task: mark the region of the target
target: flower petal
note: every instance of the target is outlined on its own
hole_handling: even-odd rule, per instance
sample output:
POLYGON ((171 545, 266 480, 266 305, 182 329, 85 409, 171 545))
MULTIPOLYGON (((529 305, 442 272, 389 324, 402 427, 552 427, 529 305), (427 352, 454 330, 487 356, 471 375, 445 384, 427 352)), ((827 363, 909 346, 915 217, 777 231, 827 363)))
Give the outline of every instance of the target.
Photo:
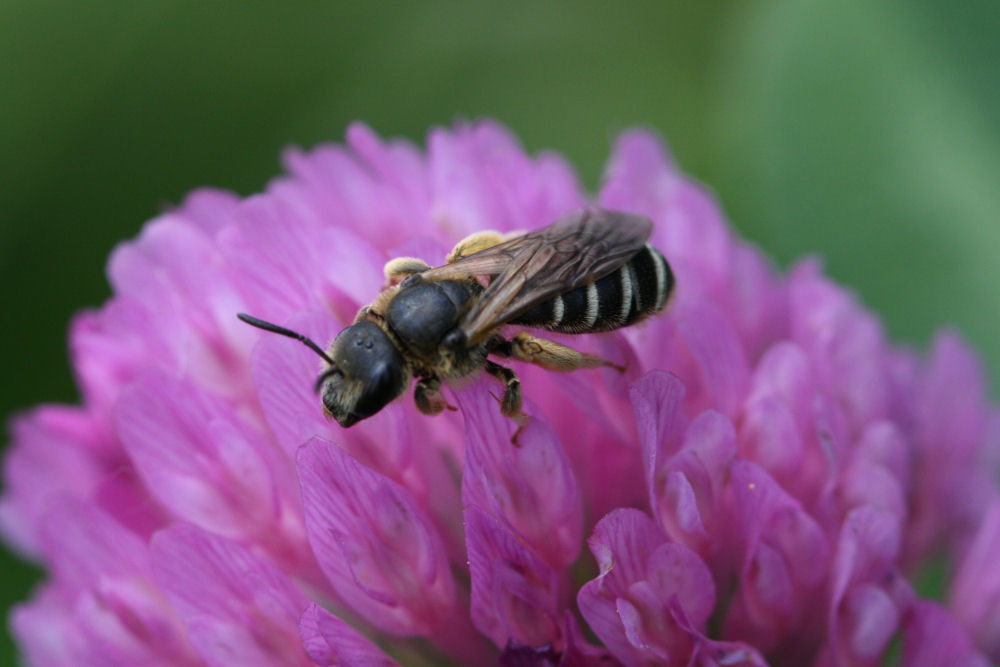
POLYGON ((499 647, 511 645, 527 647, 561 647, 560 627, 561 621, 558 606, 558 589, 556 572, 499 522, 477 507, 466 508, 465 517, 471 585, 471 609, 473 622, 478 630, 490 638, 499 647))
POLYGON ((208 664, 227 665, 310 664, 299 644, 298 622, 309 601, 279 568, 232 541, 188 524, 177 524, 154 535, 151 547, 154 570, 157 580, 186 624, 192 643, 208 664))
POLYGON ((70 600, 59 587, 49 584, 38 589, 31 601, 14 606, 10 611, 8 620, 11 634, 16 641, 22 653, 32 665, 71 665, 77 663, 85 645, 81 630, 76 624, 70 600))
POLYGON ((482 380, 458 393, 456 397, 467 425, 467 434, 462 491, 463 506, 475 505, 506 526, 533 549, 553 569, 560 570, 575 561, 582 542, 582 509, 579 489, 563 448, 547 425, 534 418, 520 429, 498 411, 482 380), (517 430, 517 444, 511 442, 517 430))
POLYGON ((687 428, 682 445, 675 454, 665 461, 656 472, 651 502, 657 521, 671 539, 692 549, 708 559, 720 551, 726 551, 725 540, 719 540, 715 530, 722 519, 722 496, 729 467, 736 452, 736 440, 733 426, 727 418, 714 411, 707 411, 697 416, 687 428))
POLYGON ((88 497, 108 472, 100 454, 102 446, 102 430, 85 411, 76 408, 53 406, 40 408, 11 422, 9 428, 13 445, 4 461, 3 476, 5 490, 0 505, 0 525, 6 538, 25 554, 40 555, 39 534, 40 518, 49 508, 55 496, 64 495, 80 498, 88 497))
POLYGON ((649 661, 685 662, 694 652, 701 636, 694 629, 703 625, 715 603, 715 586, 709 570, 697 554, 683 546, 664 542, 664 537, 654 522, 637 510, 622 509, 614 511, 599 522, 589 543, 600 568, 600 575, 583 586, 578 595, 579 609, 589 625, 616 658, 628 664, 649 661))
POLYGON ((575 177, 562 160, 548 156, 532 159, 525 155, 514 137, 504 128, 493 122, 482 121, 459 127, 454 133, 435 129, 428 137, 428 167, 433 195, 432 212, 437 223, 454 238, 460 238, 482 229, 495 229, 505 231, 534 228, 552 222, 566 212, 580 207, 584 201, 575 177))
POLYGON ((1000 501, 994 501, 957 572, 951 587, 948 606, 957 620, 963 625, 983 651, 995 660, 1000 658, 1000 572, 997 567, 1000 557, 1000 501))
POLYGON ((176 515, 212 531, 236 538, 257 538, 268 534, 267 546, 275 553, 284 554, 294 567, 313 562, 306 552, 304 529, 290 464, 258 428, 246 422, 229 403, 188 382, 179 381, 157 373, 146 373, 122 393, 116 414, 120 437, 147 486, 160 502, 176 515))
POLYGON ((118 246, 109 260, 108 275, 116 292, 138 304, 146 313, 147 335, 159 342, 171 352, 167 358, 176 360, 178 367, 200 384, 216 393, 243 395, 251 388, 246 366, 236 347, 241 328, 232 315, 243 307, 243 301, 228 276, 229 267, 225 264, 213 238, 187 220, 182 209, 164 215, 147 225, 138 239, 118 246))
POLYGON ((643 459, 650 494, 652 498, 655 475, 661 464, 678 446, 677 440, 686 425, 684 417, 680 411, 685 392, 684 384, 674 375, 661 371, 650 371, 630 386, 630 395, 637 424, 643 459))
POLYGON ((789 644, 789 654, 796 652, 794 636, 806 636, 822 627, 822 619, 804 612, 820 593, 830 562, 830 547, 819 524, 758 465, 745 461, 738 461, 731 467, 736 553, 743 559, 739 567, 739 584, 726 623, 727 636, 754 640, 754 645, 767 652, 784 640, 789 644))
POLYGON ((315 664, 325 667, 350 667, 356 665, 369 665, 373 667, 391 667, 399 665, 374 644, 352 627, 315 603, 311 603, 303 613, 299 625, 304 649, 315 664))
POLYGON ((749 386, 749 370, 746 358, 737 335, 725 314, 707 302, 677 309, 678 329, 695 362, 699 381, 697 385, 688 387, 687 399, 693 411, 698 411, 712 407, 731 417, 735 415, 744 398, 749 386))
POLYGON ((893 589, 896 582, 893 563, 900 553, 901 521, 899 516, 874 506, 863 506, 850 511, 841 529, 830 571, 831 598, 828 614, 828 641, 835 656, 840 660, 869 659, 880 643, 897 628, 896 620, 910 603, 908 591, 902 596, 893 589), (887 615, 884 609, 873 618, 861 603, 874 600, 880 608, 896 607, 897 612, 887 615))
POLYGON ((923 601, 916 604, 905 629, 901 663, 905 667, 934 667, 938 665, 948 665, 958 667, 986 667, 992 663, 983 655, 976 650, 969 638, 958 624, 945 610, 935 603, 923 601))
POLYGON ((387 632, 405 635, 433 633, 457 611, 454 586, 442 543, 435 527, 406 490, 356 461, 340 449, 325 441, 313 439, 299 451, 298 466, 310 542, 323 571, 342 598, 371 623, 387 632))

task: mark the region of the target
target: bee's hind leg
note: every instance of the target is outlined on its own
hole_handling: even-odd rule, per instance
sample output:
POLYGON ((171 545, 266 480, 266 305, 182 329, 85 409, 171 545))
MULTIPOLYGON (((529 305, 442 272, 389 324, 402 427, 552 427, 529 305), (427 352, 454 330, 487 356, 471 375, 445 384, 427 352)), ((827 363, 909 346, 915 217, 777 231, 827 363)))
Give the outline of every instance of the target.
POLYGON ((428 415, 435 415, 440 413, 446 408, 453 411, 458 409, 448 404, 441 391, 441 382, 439 378, 435 376, 420 378, 415 387, 414 394, 414 399, 417 407, 421 413, 428 415))
POLYGON ((497 231, 489 230, 474 233, 463 239, 458 243, 448 255, 446 259, 447 263, 452 263, 458 260, 496 245, 504 241, 504 236, 497 231))
POLYGON ((583 368, 593 368, 603 366, 610 366, 621 372, 625 371, 624 367, 594 355, 583 353, 554 341, 538 338, 522 331, 517 334, 509 341, 501 339, 491 341, 490 351, 499 355, 531 363, 546 369, 562 372, 568 372, 583 368))

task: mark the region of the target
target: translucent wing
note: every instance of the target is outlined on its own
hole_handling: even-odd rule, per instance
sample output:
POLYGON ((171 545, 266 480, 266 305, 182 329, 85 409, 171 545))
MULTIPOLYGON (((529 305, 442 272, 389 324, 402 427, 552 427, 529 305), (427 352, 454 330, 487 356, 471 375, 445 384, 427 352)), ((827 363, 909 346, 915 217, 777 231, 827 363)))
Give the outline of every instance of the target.
POLYGON ((458 326, 470 344, 482 342, 499 326, 523 314, 542 301, 603 277, 623 265, 642 248, 651 232, 652 224, 646 217, 592 208, 570 214, 549 226, 491 247, 450 264, 423 272, 422 278, 430 280, 456 279, 471 276, 491 276, 491 281, 483 294, 465 314, 458 326))

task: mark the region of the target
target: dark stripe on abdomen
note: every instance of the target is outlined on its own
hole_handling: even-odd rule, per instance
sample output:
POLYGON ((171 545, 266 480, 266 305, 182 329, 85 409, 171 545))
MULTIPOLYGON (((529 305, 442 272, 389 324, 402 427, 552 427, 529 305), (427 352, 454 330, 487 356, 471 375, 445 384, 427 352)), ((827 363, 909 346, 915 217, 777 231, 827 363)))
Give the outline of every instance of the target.
POLYGON ((674 278, 668 263, 656 249, 648 244, 625 265, 603 278, 538 304, 510 323, 564 333, 583 333, 609 331, 635 323, 661 310, 668 301, 674 285, 674 278))

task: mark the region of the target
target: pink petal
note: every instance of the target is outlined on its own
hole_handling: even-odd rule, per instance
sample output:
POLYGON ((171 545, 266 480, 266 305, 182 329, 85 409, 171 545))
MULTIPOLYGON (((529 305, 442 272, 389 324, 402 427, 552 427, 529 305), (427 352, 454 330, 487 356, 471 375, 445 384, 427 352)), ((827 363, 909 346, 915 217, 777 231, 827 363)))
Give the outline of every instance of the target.
POLYGON ((880 610, 875 614, 877 622, 894 624, 900 609, 909 604, 909 600, 901 600, 891 588, 894 581, 892 563, 899 556, 901 523, 899 517, 874 506, 863 506, 850 511, 841 530, 829 576, 831 585, 831 600, 828 613, 828 636, 836 659, 849 660, 868 654, 874 650, 872 645, 882 641, 870 639, 892 633, 895 627, 872 626, 873 616, 860 603, 866 600, 874 601, 879 609, 893 604, 898 611, 888 616, 880 610))
POLYGON ((552 222, 561 215, 582 205, 583 198, 575 178, 562 161, 549 158, 532 159, 525 156, 512 135, 505 129, 493 122, 483 121, 459 127, 456 132, 432 131, 428 138, 428 167, 433 195, 432 212, 435 221, 454 238, 460 238, 480 229, 496 229, 503 231, 534 228, 552 222))
POLYGON ((441 540, 436 529, 408 492, 383 476, 364 466, 330 443, 313 438, 299 453, 298 466, 310 542, 323 571, 342 598, 371 623, 387 632, 404 635, 434 633, 457 612, 454 585, 441 540))
POLYGON ((686 425, 680 410, 685 391, 683 383, 675 376, 661 371, 651 371, 632 384, 630 388, 630 395, 637 424, 650 496, 652 497, 655 474, 664 460, 677 449, 680 434, 686 425))
POLYGON ((504 526, 476 506, 466 508, 465 517, 471 585, 472 620, 478 630, 487 636, 499 647, 511 645, 532 647, 555 646, 561 644, 557 578, 556 573, 504 526))
POLYGON ((38 590, 31 601, 11 607, 8 620, 10 631, 24 657, 33 665, 71 665, 78 661, 85 645, 81 629, 76 624, 70 599, 56 586, 49 584, 38 590))
POLYGON ((119 580, 103 581, 91 591, 81 594, 76 601, 75 622, 82 638, 74 664, 120 665, 124 667, 138 664, 168 667, 202 664, 189 641, 182 623, 171 615, 166 617, 163 600, 150 581, 137 585, 119 580))
POLYGON ((511 441, 517 427, 512 421, 502 416, 487 389, 484 379, 458 393, 456 397, 467 424, 466 455, 462 489, 463 506, 475 505, 509 528, 556 571, 566 567, 576 559, 582 540, 582 509, 579 489, 563 448, 546 424, 534 419, 520 430, 516 445, 511 441))
POLYGON ((181 205, 171 212, 174 215, 181 217, 186 221, 210 235, 213 235, 229 223, 231 216, 235 214, 240 202, 239 197, 231 192, 210 188, 199 188, 186 195, 181 205))
POLYGON ((816 377, 805 352, 800 346, 788 341, 781 341, 768 348, 754 369, 748 403, 767 398, 776 398, 787 406, 799 428, 803 429, 810 423, 812 415, 811 405, 812 397, 816 390, 816 377))
POLYGON ((7 539, 25 553, 36 555, 40 553, 39 536, 40 519, 57 496, 88 497, 107 472, 107 463, 99 450, 105 447, 102 430, 87 413, 77 408, 52 406, 37 409, 33 412, 14 419, 9 426, 12 445, 4 462, 3 475, 5 490, 0 506, 0 525, 7 539))
POLYGON ((898 629, 901 615, 897 605, 890 595, 877 586, 862 585, 852 591, 845 603, 843 626, 850 631, 850 635, 845 641, 850 647, 850 654, 860 660, 877 660, 886 650, 893 635, 898 629))
POLYGON ((349 667, 355 665, 365 665, 387 667, 399 665, 374 644, 352 627, 315 603, 311 603, 303 613, 300 622, 299 627, 304 649, 315 664, 325 667, 349 667))
POLYGON ((839 399, 851 428, 857 429, 872 420, 887 417, 892 403, 892 389, 881 327, 874 317, 860 308, 853 296, 820 275, 819 268, 815 263, 804 263, 794 270, 790 278, 791 317, 792 339, 806 351, 816 370, 820 385, 839 399))
POLYGON ((147 543, 90 502, 75 499, 69 496, 62 496, 54 499, 54 504, 41 523, 43 540, 48 552, 54 556, 52 566, 57 576, 72 584, 90 586, 104 574, 127 575, 131 577, 152 579, 147 543))
POLYGON ((829 546, 822 530, 812 517, 760 467, 750 462, 738 461, 731 466, 733 515, 737 552, 743 559, 738 572, 740 584, 726 622, 727 636, 754 640, 755 645, 766 651, 784 642, 790 655, 797 650, 795 638, 822 628, 821 618, 805 613, 818 595, 829 563, 829 546))
POLYGON ((985 667, 991 663, 987 658, 976 650, 969 638, 955 620, 935 603, 923 601, 916 604, 905 628, 901 664, 905 667, 935 667, 939 665, 946 665, 958 667, 985 667))
POLYGON ((197 386, 154 373, 146 373, 122 393, 116 414, 121 438, 146 485, 159 501, 176 515, 222 535, 241 538, 269 535, 268 544, 276 550, 288 553, 293 560, 310 560, 304 553, 304 531, 290 464, 256 425, 246 422, 231 405, 197 386))
POLYGON ((977 449, 982 441, 989 412, 985 399, 985 382, 982 376, 981 366, 971 350, 954 332, 944 331, 935 337, 925 379, 921 384, 918 400, 920 406, 917 410, 921 440, 925 443, 948 443, 948 447, 934 450, 950 457, 967 456, 977 449))
POLYGON ((93 413, 109 421, 112 409, 122 388, 134 379, 141 370, 150 366, 174 370, 180 366, 177 349, 161 338, 152 313, 146 307, 143 300, 120 297, 106 304, 98 311, 85 311, 74 318, 70 331, 70 352, 74 363, 75 373, 88 406, 92 408, 93 413))
MULTIPOLYGON (((288 458, 293 458, 298 449, 313 436, 331 438, 340 434, 341 429, 324 416, 321 399, 313 390, 313 386, 323 366, 322 360, 311 350, 296 341, 264 332, 254 347, 250 361, 258 399, 269 427, 288 458)), ((306 312, 279 323, 310 338, 322 347, 336 335, 340 323, 320 313, 306 312)))
POLYGON ((1000 501, 994 501, 957 572, 951 587, 948 606, 955 618, 974 639, 977 646, 994 659, 1000 659, 1000 572, 997 565, 1000 560, 1000 501))
POLYGON ((274 198, 290 208, 295 219, 303 219, 318 228, 334 225, 352 229, 365 229, 367 238, 386 244, 392 239, 406 233, 415 224, 428 225, 424 206, 415 211, 407 206, 412 217, 408 219, 395 216, 397 193, 382 186, 377 176, 351 151, 336 145, 322 145, 308 152, 296 149, 287 151, 283 160, 294 177, 276 182, 269 189, 274 198))
POLYGON ((259 630, 245 620, 232 620, 208 616, 194 616, 188 620, 188 631, 191 642, 196 648, 204 663, 213 667, 227 667, 233 665, 252 667, 270 667, 274 665, 301 665, 310 667, 314 664, 301 650, 297 650, 296 645, 290 637, 281 639, 281 644, 277 646, 267 646, 266 642, 273 641, 272 637, 261 640, 259 630))
MULTIPOLYGON (((54 499, 53 507, 41 520, 43 546, 50 555, 52 572, 59 585, 59 592, 75 610, 73 637, 78 633, 79 643, 71 648, 76 657, 65 663, 186 665, 195 663, 195 656, 185 636, 184 627, 155 583, 146 542, 90 502, 62 495, 54 499)), ((50 621, 56 622, 54 611, 49 609, 50 621)))
POLYGON ((746 407, 740 436, 741 454, 758 463, 777 479, 786 485, 794 484, 796 476, 801 475, 804 455, 804 444, 796 422, 796 418, 786 403, 774 396, 767 396, 750 402, 746 407))
POLYGON ((701 303, 682 310, 678 306, 678 330, 694 358, 699 375, 699 386, 689 388, 688 400, 695 411, 713 406, 724 414, 731 417, 735 415, 744 398, 749 386, 749 370, 746 358, 737 335, 723 313, 708 303, 701 303))
POLYGON ((152 543, 153 566, 157 580, 186 624, 192 644, 209 664, 310 664, 299 645, 298 621, 310 601, 284 573, 272 564, 232 541, 188 524, 178 524, 157 534, 152 543))
POLYGON ((592 629, 616 658, 630 664, 634 662, 670 660, 675 662, 685 660, 697 644, 697 633, 691 631, 705 622, 715 603, 715 588, 710 572, 698 555, 685 547, 664 542, 663 535, 652 521, 639 511, 622 509, 611 513, 599 522, 589 543, 602 573, 582 587, 577 597, 580 611, 592 629))
POLYGON ((704 557, 709 557, 713 551, 726 551, 726 547, 716 536, 714 545, 711 535, 721 519, 722 496, 729 468, 736 452, 736 438, 732 423, 725 417, 713 411, 707 411, 695 418, 685 432, 683 443, 675 455, 664 461, 657 473, 651 500, 658 523, 670 538, 696 551, 704 557))
POLYGON ((146 226, 138 239, 118 246, 110 258, 108 270, 110 281, 121 296, 143 305, 148 312, 148 335, 162 342, 186 373, 200 384, 220 394, 244 394, 249 388, 249 379, 244 361, 237 347, 241 329, 233 319, 233 313, 242 309, 243 301, 226 274, 229 270, 212 238, 179 215, 168 213, 146 226))
POLYGON ((417 147, 404 140, 382 140, 367 126, 361 123, 354 123, 348 127, 346 134, 347 143, 364 165, 374 173, 379 191, 377 203, 381 205, 383 214, 399 223, 412 225, 413 221, 408 219, 414 210, 427 210, 430 205, 431 193, 426 175, 424 157, 417 147))

